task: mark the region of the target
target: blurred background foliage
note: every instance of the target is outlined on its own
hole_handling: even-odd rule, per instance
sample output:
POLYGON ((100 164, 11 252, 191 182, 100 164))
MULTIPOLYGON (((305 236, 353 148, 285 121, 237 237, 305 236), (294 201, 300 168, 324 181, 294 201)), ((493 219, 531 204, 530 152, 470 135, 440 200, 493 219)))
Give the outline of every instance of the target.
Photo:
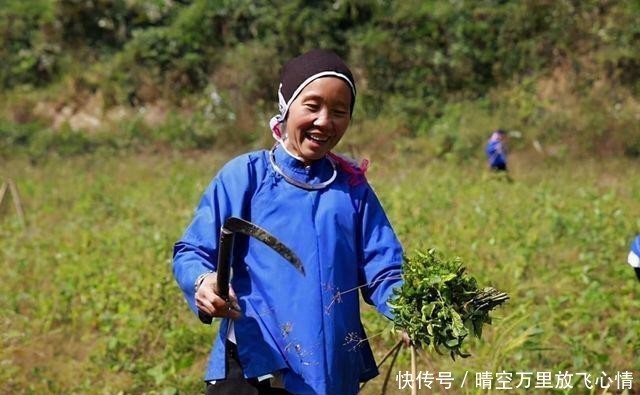
POLYGON ((28 152, 32 155, 46 155, 54 150, 61 133, 69 140, 92 140, 86 145, 136 149, 141 143, 190 148, 210 148, 215 145, 265 145, 268 117, 276 111, 276 95, 280 66, 285 60, 313 47, 331 48, 347 59, 357 76, 359 92, 354 124, 360 136, 353 136, 367 150, 374 150, 380 134, 420 140, 428 152, 465 161, 493 128, 502 127, 516 132, 515 148, 538 147, 544 155, 640 155, 640 105, 637 98, 640 91, 640 3, 635 1, 573 0, 522 2, 499 0, 468 1, 462 0, 438 1, 337 0, 329 1, 165 0, 4 0, 0 6, 0 118, 0 155, 28 152), (392 126, 389 130, 376 130, 370 126, 382 123, 392 126), (473 122, 463 120, 468 113, 474 113, 473 122))

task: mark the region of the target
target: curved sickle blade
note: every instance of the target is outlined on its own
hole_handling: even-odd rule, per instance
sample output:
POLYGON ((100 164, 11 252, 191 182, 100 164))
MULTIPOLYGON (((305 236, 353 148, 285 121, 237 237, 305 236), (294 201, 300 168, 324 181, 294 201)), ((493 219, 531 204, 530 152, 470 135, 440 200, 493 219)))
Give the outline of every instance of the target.
MULTIPOLYGON (((219 244, 217 274, 217 280, 218 294, 229 303, 229 283, 231 259, 233 251, 233 246, 235 235, 239 233, 255 238, 271 248, 278 253, 290 263, 304 276, 305 272, 302 263, 293 251, 281 242, 274 236, 265 230, 252 223, 237 217, 228 217, 221 229, 219 244)), ((202 311, 198 311, 198 316, 203 323, 211 324, 213 318, 202 311)))
POLYGON ((254 238, 264 243, 279 254, 289 262, 303 275, 305 275, 303 264, 293 251, 274 236, 262 228, 252 223, 237 217, 229 217, 224 223, 223 228, 233 233, 240 233, 254 238))

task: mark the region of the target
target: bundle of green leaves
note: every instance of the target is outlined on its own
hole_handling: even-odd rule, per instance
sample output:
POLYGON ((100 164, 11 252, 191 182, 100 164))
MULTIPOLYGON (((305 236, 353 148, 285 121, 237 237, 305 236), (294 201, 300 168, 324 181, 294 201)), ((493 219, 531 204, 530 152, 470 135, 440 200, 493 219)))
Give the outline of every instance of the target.
POLYGON ((481 338, 483 324, 491 324, 490 311, 510 298, 507 294, 490 287, 479 289, 474 278, 466 274, 462 261, 459 257, 446 258, 434 248, 426 251, 417 251, 413 257, 405 256, 403 268, 404 284, 395 290, 389 304, 394 314, 393 327, 407 332, 414 346, 419 347, 426 347, 441 354, 448 351, 453 359, 457 356, 468 357, 461 349, 464 339, 471 333, 481 338))

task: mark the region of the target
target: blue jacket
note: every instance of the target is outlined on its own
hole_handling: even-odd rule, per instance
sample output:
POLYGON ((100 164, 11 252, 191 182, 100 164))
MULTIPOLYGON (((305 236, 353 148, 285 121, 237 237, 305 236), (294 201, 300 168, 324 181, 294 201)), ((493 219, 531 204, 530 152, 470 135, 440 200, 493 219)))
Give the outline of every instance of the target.
POLYGON ((485 148, 485 152, 487 157, 489 166, 492 168, 506 168, 506 153, 503 146, 502 142, 499 140, 494 140, 492 139, 487 142, 487 144, 485 148))
MULTIPOLYGON (((274 251, 257 240, 237 236, 234 250, 232 287, 238 296, 243 316, 234 323, 239 356, 246 377, 256 377, 281 370, 286 390, 296 394, 357 394, 359 382, 370 379, 378 373, 372 353, 366 338, 360 319, 358 286, 366 303, 373 304, 384 315, 391 317, 387 301, 393 289, 401 284, 402 248, 374 192, 366 181, 354 186, 349 183, 349 174, 338 169, 337 179, 325 189, 315 191, 305 190, 287 182, 269 165, 269 151, 259 151, 237 157, 224 166, 205 191, 192 221, 174 248, 174 275, 191 309, 197 314, 194 298, 194 282, 201 273, 215 269, 220 228, 227 216, 238 216, 263 227, 292 249, 301 260, 306 272, 305 277, 274 251)), ((317 183, 330 178, 333 173, 331 162, 325 158, 306 167, 279 147, 275 151, 275 162, 289 175, 308 183, 317 183)), ((224 359, 228 325, 226 318, 221 324, 205 375, 205 380, 219 380, 225 377, 224 359)))

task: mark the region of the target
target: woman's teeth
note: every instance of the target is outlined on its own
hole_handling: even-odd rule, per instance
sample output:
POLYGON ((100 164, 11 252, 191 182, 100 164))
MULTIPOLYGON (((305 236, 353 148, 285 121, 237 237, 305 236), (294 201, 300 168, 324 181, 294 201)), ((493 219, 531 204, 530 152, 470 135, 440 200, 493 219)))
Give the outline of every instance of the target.
POLYGON ((307 134, 306 137, 316 142, 323 143, 327 142, 330 139, 327 137, 322 137, 318 135, 315 135, 307 134))

